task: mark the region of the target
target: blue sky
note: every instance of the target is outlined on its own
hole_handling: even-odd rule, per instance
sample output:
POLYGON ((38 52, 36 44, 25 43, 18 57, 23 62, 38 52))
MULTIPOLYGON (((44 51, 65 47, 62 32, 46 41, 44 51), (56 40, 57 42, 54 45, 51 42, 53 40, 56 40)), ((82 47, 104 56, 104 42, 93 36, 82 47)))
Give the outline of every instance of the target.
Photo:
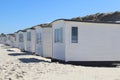
POLYGON ((0 33, 13 33, 17 31, 18 30, 24 29, 30 27, 31 27, 38 24, 50 22, 56 19, 63 18, 70 18, 74 17, 83 16, 91 14, 105 12, 109 12, 120 11, 120 0, 0 0, 0 33))

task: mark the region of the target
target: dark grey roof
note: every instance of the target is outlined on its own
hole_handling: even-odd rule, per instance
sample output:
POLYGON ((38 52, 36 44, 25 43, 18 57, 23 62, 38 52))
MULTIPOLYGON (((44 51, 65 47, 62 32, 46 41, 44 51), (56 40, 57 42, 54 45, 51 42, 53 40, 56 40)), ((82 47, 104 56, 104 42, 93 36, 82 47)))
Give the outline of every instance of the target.
POLYGON ((43 28, 47 27, 51 27, 53 26, 49 23, 47 23, 39 25, 43 28))
POLYGON ((21 31, 22 32, 26 32, 26 29, 22 30, 18 30, 17 32, 14 33, 17 33, 21 31))
POLYGON ((43 23, 45 24, 40 24, 32 27, 34 30, 36 26, 37 28, 38 26, 44 28, 48 27, 52 27, 53 26, 49 23, 43 23))
POLYGON ((4 33, 0 34, 0 36, 6 36, 6 34, 2 34, 4 33))
POLYGON ((120 24, 120 23, 112 22, 114 21, 104 22, 99 22, 87 21, 82 21, 69 19, 65 19, 61 18, 63 19, 57 19, 51 22, 50 24, 52 24, 52 23, 60 20, 67 21, 77 22, 81 22, 92 23, 98 23, 111 24, 120 24))

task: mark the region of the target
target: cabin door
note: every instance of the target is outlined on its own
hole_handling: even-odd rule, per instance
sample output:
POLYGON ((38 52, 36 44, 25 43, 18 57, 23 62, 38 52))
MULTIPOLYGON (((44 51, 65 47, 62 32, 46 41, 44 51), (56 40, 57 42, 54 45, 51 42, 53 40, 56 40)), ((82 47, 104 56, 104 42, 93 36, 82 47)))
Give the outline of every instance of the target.
POLYGON ((43 56, 43 52, 42 45, 41 33, 37 33, 37 37, 36 44, 36 50, 38 54, 38 55, 43 56))

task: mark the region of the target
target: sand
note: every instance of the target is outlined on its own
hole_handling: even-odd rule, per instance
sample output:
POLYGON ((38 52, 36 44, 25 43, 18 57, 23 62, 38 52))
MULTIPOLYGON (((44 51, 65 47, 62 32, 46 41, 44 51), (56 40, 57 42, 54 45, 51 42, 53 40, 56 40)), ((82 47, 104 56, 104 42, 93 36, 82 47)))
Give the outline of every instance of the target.
POLYGON ((7 46, 0 44, 0 80, 120 80, 120 68, 119 66, 115 67, 100 67, 84 66, 78 65, 64 64, 56 62, 51 62, 51 60, 49 59, 43 58, 39 56, 32 55, 29 53, 24 53, 19 50, 20 49, 15 48, 11 48, 7 46))

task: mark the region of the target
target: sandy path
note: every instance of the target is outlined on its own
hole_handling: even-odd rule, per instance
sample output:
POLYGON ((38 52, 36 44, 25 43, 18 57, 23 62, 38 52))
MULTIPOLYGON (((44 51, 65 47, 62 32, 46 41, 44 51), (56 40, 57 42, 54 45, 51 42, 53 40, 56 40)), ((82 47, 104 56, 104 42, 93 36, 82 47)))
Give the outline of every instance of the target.
POLYGON ((39 56, 36 56, 28 54, 23 53, 18 50, 19 49, 11 48, 7 47, 1 44, 0 45, 0 80, 120 80, 120 67, 90 67, 78 66, 66 64, 52 63, 51 62, 49 59, 46 59, 39 56))

